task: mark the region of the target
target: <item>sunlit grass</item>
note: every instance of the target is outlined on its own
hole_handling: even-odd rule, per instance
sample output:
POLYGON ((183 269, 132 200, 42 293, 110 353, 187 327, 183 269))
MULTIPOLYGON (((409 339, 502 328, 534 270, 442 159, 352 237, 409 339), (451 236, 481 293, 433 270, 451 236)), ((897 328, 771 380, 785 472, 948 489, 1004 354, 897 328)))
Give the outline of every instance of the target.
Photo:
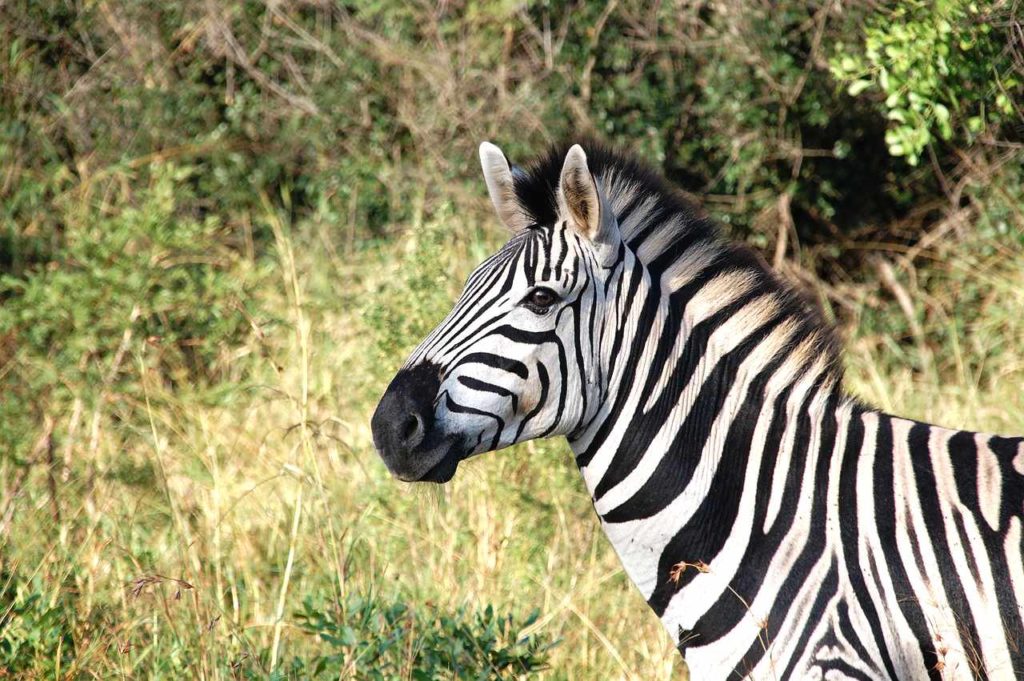
MULTIPOLYGON (((318 248, 315 229, 296 236, 283 218, 268 208, 265 219, 274 231, 277 275, 259 292, 271 316, 257 320, 250 344, 234 354, 245 376, 215 405, 148 373, 143 340, 129 346, 142 394, 135 422, 122 422, 102 412, 78 438, 40 443, 40 450, 68 460, 69 467, 34 467, 14 499, 0 505, 12 509, 0 545, 0 591, 38 596, 28 615, 5 625, 8 640, 39 642, 23 649, 53 674, 101 678, 262 676, 276 669, 282 676, 301 676, 302 662, 326 651, 324 642, 303 629, 295 615, 307 600, 328 610, 354 592, 440 613, 489 604, 522 620, 540 611, 524 633, 558 641, 549 651, 547 679, 678 679, 682 665, 666 633, 626 578, 603 535, 565 443, 531 443, 465 463, 452 483, 442 489, 405 485, 391 479, 372 448, 367 422, 378 397, 420 330, 439 320, 472 266, 503 238, 462 217, 414 225, 393 245, 330 256, 318 248)), ((904 368, 895 355, 918 350, 884 342, 875 328, 877 312, 865 313, 848 338, 849 386, 864 399, 897 413, 951 426, 1023 433, 1024 262, 1004 259, 999 268, 955 270, 966 286, 983 286, 994 293, 988 311, 932 359, 929 372, 904 368)))

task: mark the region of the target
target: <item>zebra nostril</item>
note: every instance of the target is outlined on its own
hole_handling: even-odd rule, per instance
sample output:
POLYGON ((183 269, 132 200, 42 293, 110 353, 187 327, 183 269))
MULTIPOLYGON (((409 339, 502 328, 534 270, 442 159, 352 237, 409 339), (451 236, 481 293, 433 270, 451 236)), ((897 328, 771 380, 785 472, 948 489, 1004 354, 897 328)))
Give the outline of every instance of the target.
POLYGON ((423 422, 422 418, 417 414, 409 414, 402 424, 400 432, 401 441, 410 447, 416 446, 422 439, 424 433, 423 422))
POLYGON ((415 450, 427 440, 434 428, 434 402, 440 386, 439 369, 435 364, 423 363, 412 368, 400 370, 386 390, 371 419, 374 445, 393 471, 408 472, 409 461, 415 458, 415 450))

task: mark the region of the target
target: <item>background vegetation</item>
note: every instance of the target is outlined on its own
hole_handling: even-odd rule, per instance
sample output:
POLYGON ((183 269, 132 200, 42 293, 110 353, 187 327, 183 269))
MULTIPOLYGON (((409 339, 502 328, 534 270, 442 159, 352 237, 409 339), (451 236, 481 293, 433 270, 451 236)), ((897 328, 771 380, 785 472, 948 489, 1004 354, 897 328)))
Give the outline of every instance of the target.
POLYGON ((369 443, 368 414, 401 358, 444 313, 468 271, 504 238, 490 214, 474 156, 479 140, 492 139, 520 160, 563 136, 595 135, 635 151, 700 199, 724 224, 817 298, 845 334, 851 389, 884 409, 953 426, 1024 433, 1024 110, 1024 34, 1018 0, 856 3, 816 0, 667 2, 272 2, 11 0, 0 5, 0 678, 147 678, 668 679, 682 674, 671 644, 622 575, 562 444, 533 443, 469 464, 444 491, 409 488, 390 480, 369 443))

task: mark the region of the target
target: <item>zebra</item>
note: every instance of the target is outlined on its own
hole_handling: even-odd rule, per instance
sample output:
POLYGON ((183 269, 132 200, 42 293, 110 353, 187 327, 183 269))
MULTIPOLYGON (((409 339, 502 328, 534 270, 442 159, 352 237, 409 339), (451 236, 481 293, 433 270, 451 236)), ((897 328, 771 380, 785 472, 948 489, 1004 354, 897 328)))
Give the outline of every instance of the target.
POLYGON ((817 307, 775 275, 751 249, 725 241, 712 221, 659 175, 629 155, 592 144, 558 148, 523 167, 513 166, 496 146, 484 141, 478 150, 489 197, 511 239, 473 271, 451 312, 417 347, 386 389, 370 422, 375 446, 392 475, 403 481, 448 482, 463 459, 534 438, 566 436, 602 526, 626 572, 675 641, 693 679, 1007 679, 1024 677, 1024 440, 947 429, 879 412, 843 392, 839 344, 817 307))

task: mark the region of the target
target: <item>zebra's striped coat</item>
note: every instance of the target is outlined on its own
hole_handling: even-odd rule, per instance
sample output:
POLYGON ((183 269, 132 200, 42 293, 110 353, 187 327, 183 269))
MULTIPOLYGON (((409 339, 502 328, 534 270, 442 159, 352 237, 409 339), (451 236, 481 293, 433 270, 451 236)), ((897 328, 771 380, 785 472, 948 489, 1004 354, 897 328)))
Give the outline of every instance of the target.
POLYGON ((497 147, 484 143, 481 158, 488 190, 500 218, 514 233, 509 243, 475 270, 450 315, 418 346, 386 392, 372 421, 376 446, 394 474, 403 479, 447 481, 463 458, 533 438, 566 435, 606 533, 628 573, 686 657, 693 678, 1010 679, 1024 673, 1024 535, 1024 440, 954 431, 878 413, 843 394, 838 347, 822 318, 748 250, 725 243, 705 218, 654 175, 631 160, 596 147, 553 152, 525 170, 511 168, 497 147))

